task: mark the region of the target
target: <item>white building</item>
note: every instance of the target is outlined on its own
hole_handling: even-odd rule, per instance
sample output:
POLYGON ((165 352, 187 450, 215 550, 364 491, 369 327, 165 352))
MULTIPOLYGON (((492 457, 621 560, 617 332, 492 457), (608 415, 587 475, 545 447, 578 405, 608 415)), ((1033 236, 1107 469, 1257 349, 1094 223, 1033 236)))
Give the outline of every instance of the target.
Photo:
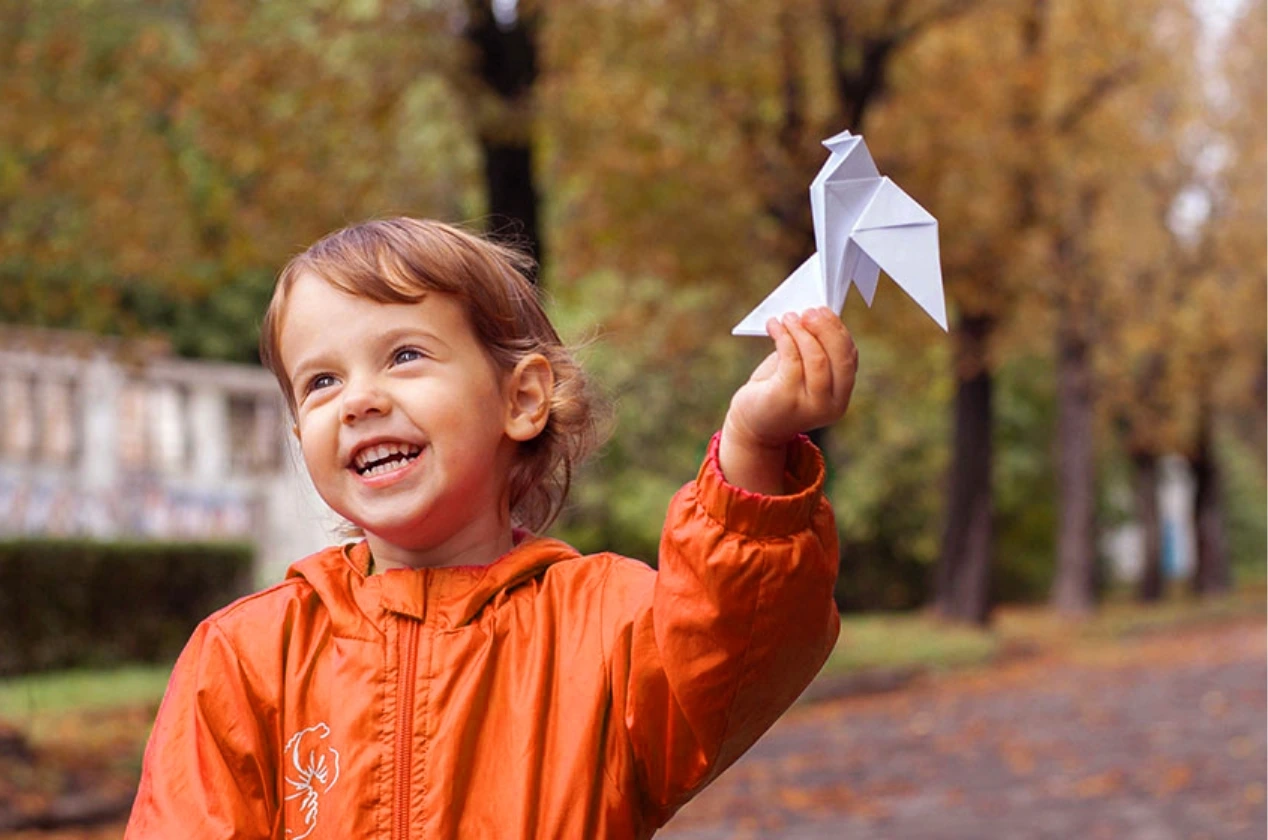
POLYGON ((170 356, 162 342, 109 339, 84 334, 9 327, 0 329, 0 536, 79 536, 97 539, 248 540, 257 546, 257 584, 279 581, 289 563, 331 542, 337 521, 316 495, 302 467, 278 388, 270 373, 254 366, 189 361, 170 356))

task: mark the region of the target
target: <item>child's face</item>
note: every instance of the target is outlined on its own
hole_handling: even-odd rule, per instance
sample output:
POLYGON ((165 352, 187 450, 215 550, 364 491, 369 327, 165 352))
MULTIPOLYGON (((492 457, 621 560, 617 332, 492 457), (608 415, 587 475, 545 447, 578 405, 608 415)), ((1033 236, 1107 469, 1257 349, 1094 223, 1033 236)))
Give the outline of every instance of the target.
POLYGON ((460 302, 437 292, 414 304, 384 304, 345 293, 312 274, 304 274, 290 290, 279 334, 280 356, 294 391, 297 408, 296 429, 306 466, 320 495, 336 512, 365 530, 377 557, 376 539, 414 554, 412 565, 440 563, 496 531, 509 531, 504 486, 516 445, 507 435, 508 398, 503 380, 477 340, 460 302))

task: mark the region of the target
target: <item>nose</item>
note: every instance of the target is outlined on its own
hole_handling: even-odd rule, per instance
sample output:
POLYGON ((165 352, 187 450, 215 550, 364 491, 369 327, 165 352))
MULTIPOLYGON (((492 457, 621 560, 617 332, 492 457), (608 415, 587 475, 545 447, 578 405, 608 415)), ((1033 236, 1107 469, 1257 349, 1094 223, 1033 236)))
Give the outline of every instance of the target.
POLYGON ((384 416, 390 412, 390 401, 385 393, 370 378, 362 378, 348 381, 343 388, 342 417, 344 424, 351 424, 374 415, 384 416))

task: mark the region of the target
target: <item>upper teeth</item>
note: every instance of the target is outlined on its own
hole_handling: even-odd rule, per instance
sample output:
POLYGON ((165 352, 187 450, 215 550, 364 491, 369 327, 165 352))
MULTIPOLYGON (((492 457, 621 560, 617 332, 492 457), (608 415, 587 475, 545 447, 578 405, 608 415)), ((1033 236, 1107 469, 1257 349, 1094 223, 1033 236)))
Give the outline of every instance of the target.
POLYGON ((405 443, 389 442, 366 447, 356 454, 353 463, 358 470, 363 469, 369 464, 387 459, 394 455, 412 456, 420 453, 420 448, 412 444, 405 443))

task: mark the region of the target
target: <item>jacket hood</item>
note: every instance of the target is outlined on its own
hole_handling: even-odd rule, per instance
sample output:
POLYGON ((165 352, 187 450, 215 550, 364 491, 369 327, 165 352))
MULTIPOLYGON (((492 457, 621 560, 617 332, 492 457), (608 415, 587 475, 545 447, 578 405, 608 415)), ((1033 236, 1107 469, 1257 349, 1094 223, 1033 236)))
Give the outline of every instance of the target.
POLYGON ((488 565, 394 570, 367 576, 371 556, 366 541, 331 547, 292 564, 286 577, 306 580, 329 611, 338 633, 352 637, 371 638, 380 635, 385 612, 405 615, 450 629, 468 624, 491 601, 501 593, 538 576, 555 563, 580 557, 577 551, 559 540, 527 535, 507 554, 488 565))

